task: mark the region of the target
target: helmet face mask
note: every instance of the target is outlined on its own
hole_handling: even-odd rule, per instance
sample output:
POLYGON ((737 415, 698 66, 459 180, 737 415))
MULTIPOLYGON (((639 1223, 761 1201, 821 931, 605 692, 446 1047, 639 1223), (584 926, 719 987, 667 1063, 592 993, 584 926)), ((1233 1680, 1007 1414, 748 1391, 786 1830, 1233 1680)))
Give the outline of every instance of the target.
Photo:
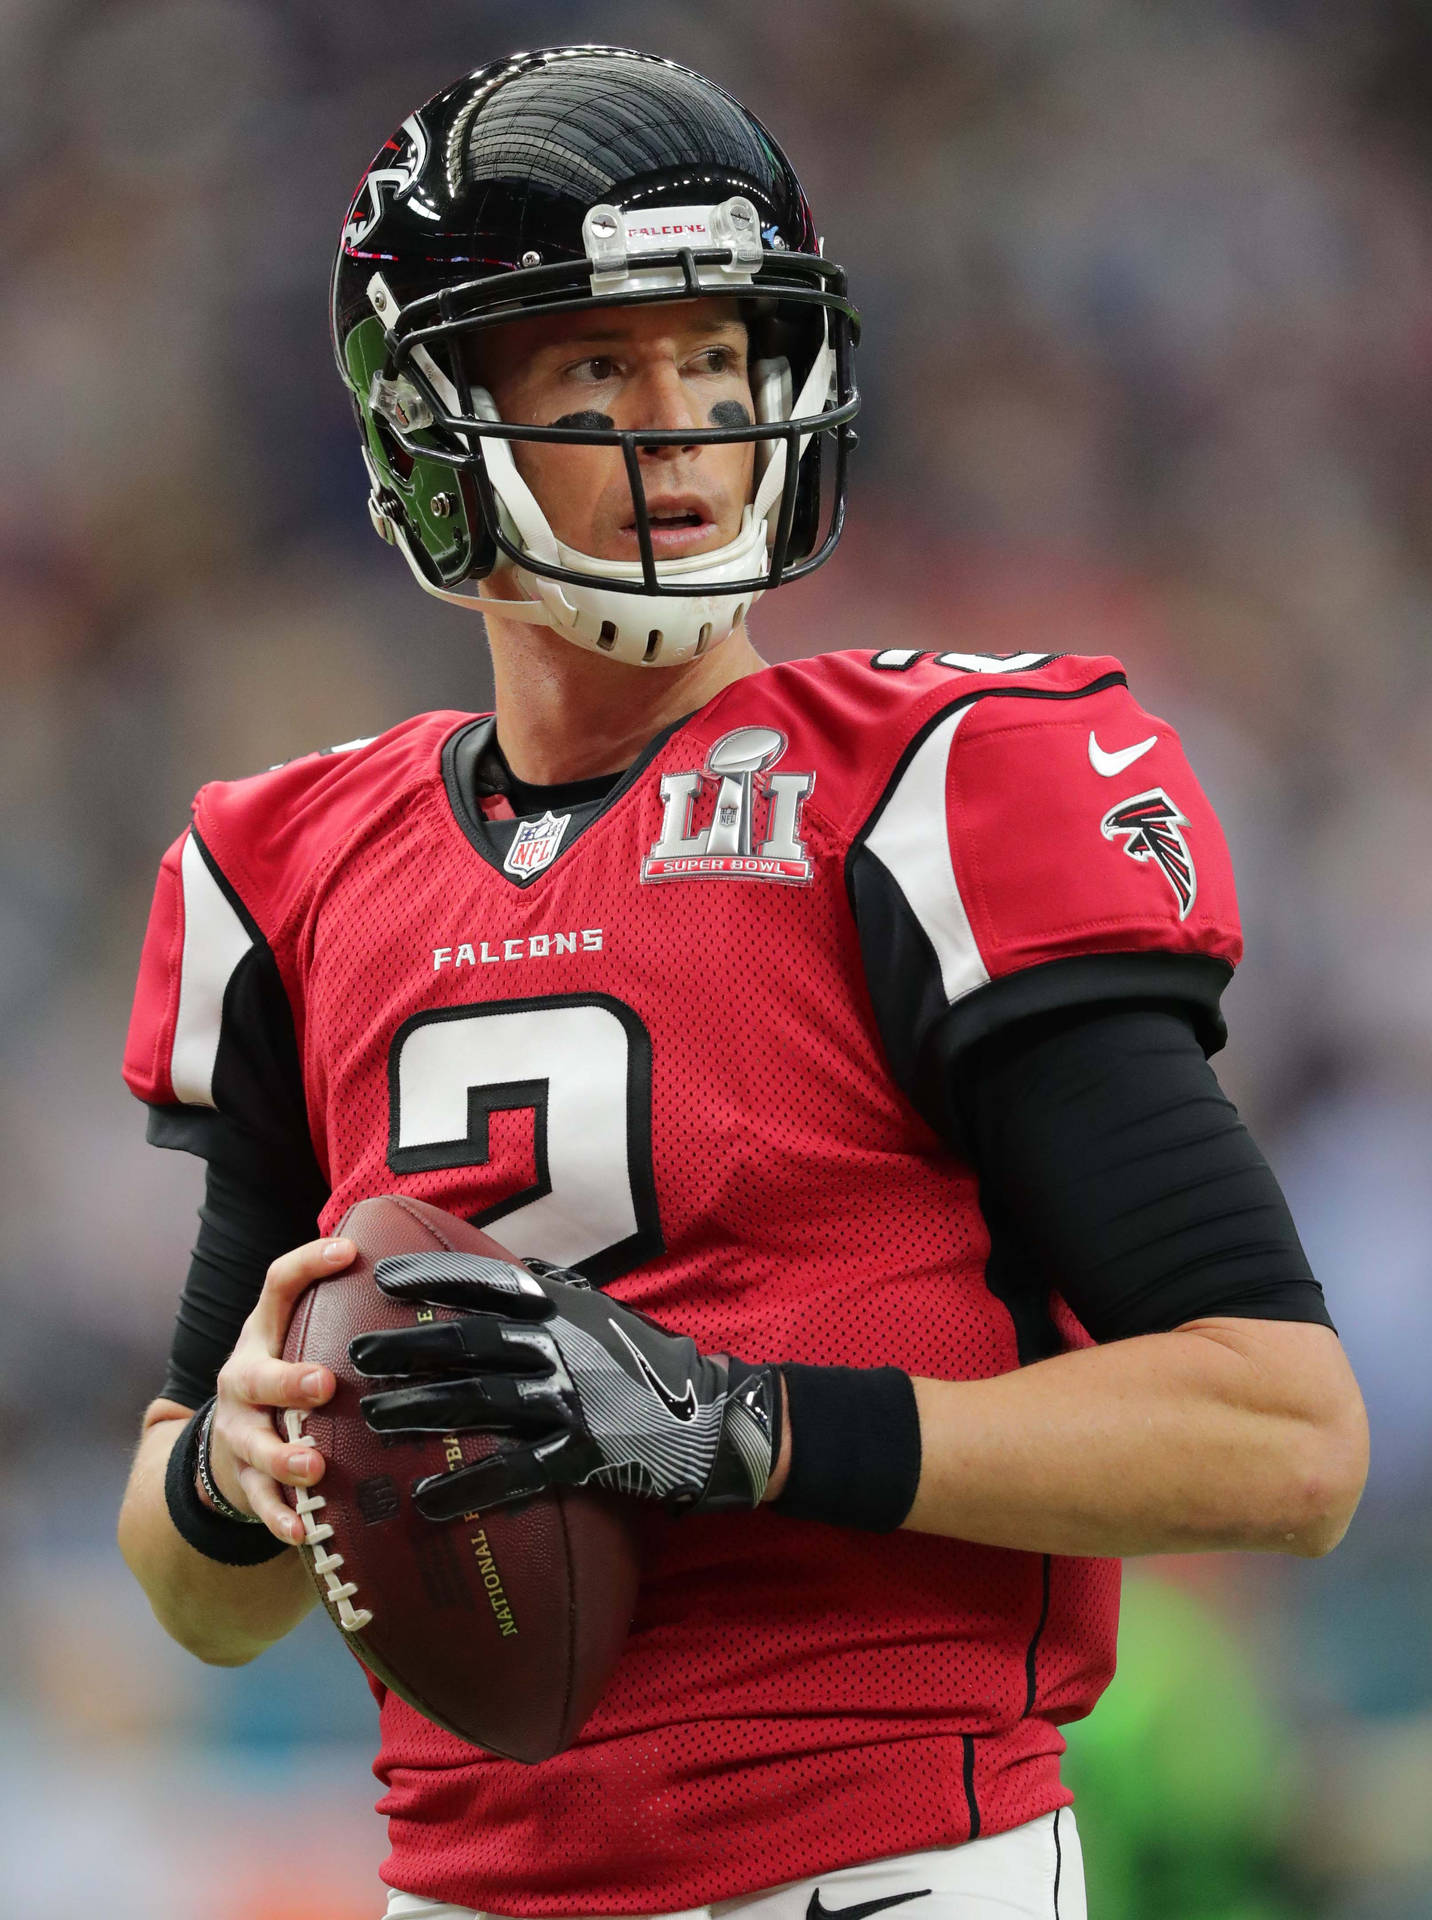
POLYGON ((422 586, 459 603, 550 626, 579 644, 638 665, 675 664, 720 643, 760 593, 822 565, 841 534, 852 421, 859 405, 851 358, 859 327, 841 269, 822 259, 800 185, 760 124, 711 83, 671 63, 614 49, 573 48, 517 57, 469 76, 410 117, 364 178, 346 226, 334 279, 334 342, 363 427, 375 526, 400 548, 422 586), (704 427, 576 423, 541 425, 499 419, 492 396, 475 378, 490 330, 538 315, 582 317, 600 310, 662 307, 728 298, 748 332, 754 417, 704 427), (716 549, 659 559, 653 545, 643 469, 663 464, 657 449, 723 446, 750 445, 757 478, 738 533, 716 549), (518 468, 523 444, 607 448, 622 462, 633 508, 636 557, 612 561, 563 544, 518 468), (505 566, 529 600, 490 600, 458 588, 505 566), (533 137, 544 116, 563 133, 548 149, 533 137), (592 141, 581 148, 587 108, 592 141))

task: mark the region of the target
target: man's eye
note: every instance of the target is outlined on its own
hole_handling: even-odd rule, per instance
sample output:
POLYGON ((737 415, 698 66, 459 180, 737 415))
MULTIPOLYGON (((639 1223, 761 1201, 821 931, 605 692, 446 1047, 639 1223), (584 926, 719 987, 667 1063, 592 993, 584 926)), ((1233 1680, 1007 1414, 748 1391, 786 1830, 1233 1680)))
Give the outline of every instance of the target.
POLYGON ((615 372, 615 363, 609 358, 602 356, 595 356, 582 361, 570 368, 569 372, 579 379, 594 384, 601 384, 612 378, 615 372))
POLYGON ((736 354, 732 348, 722 346, 707 349, 697 356, 698 364, 705 373, 722 374, 733 371, 736 365, 736 354))

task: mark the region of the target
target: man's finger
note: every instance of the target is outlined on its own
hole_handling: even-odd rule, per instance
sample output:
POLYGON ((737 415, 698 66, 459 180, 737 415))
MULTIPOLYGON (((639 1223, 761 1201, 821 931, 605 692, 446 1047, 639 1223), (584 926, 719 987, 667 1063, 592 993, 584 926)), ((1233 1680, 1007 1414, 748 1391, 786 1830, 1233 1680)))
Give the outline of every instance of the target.
POLYGON ((519 1391, 519 1382, 505 1375, 484 1375, 412 1385, 362 1397, 359 1408, 373 1432, 428 1432, 477 1431, 531 1433, 547 1431, 562 1418, 562 1407, 555 1391, 519 1391))
POLYGON ((515 1263, 485 1256, 434 1250, 430 1252, 396 1255, 378 1260, 374 1274, 381 1289, 392 1297, 437 1302, 470 1312, 493 1311, 521 1320, 544 1320, 555 1311, 547 1293, 533 1276, 515 1263))
POLYGON ((416 1483, 413 1502, 425 1517, 434 1521, 446 1521, 470 1512, 484 1512, 540 1494, 553 1485, 576 1482, 587 1467, 594 1464, 576 1437, 562 1432, 537 1443, 503 1448, 483 1460, 453 1472, 429 1476, 416 1483))
POLYGON ((358 1334, 349 1343, 349 1358, 358 1371, 373 1378, 490 1366, 510 1372, 533 1373, 554 1372, 558 1363, 555 1349, 532 1329, 517 1329, 522 1338, 509 1339, 509 1329, 493 1315, 469 1314, 460 1320, 436 1321, 411 1327, 358 1334))
POLYGON ((339 1236, 315 1240, 279 1256, 269 1267, 253 1316, 253 1323, 272 1353, 280 1352, 298 1296, 310 1285, 347 1267, 356 1256, 357 1249, 352 1240, 339 1236))
POLYGON ((330 1369, 310 1363, 286 1362, 270 1354, 235 1364, 232 1378, 225 1385, 231 1385, 237 1398, 246 1405, 259 1408, 311 1408, 331 1398, 337 1384, 330 1369))
POLYGON ((287 1504, 274 1481, 253 1467, 243 1467, 240 1476, 244 1497, 255 1516, 260 1519, 277 1538, 291 1545, 303 1539, 302 1519, 287 1504))
MULTIPOLYGON (((326 1464, 322 1453, 307 1439, 289 1440, 278 1435, 262 1416, 241 1417, 215 1423, 210 1442, 210 1471, 222 1497, 241 1508, 251 1503, 249 1489, 256 1479, 273 1487, 278 1484, 311 1489, 323 1476, 326 1464)), ((277 1508, 271 1499, 268 1512, 276 1515, 277 1508)), ((273 1495, 281 1504, 281 1494, 273 1495)))
POLYGON ((222 1445, 235 1463, 238 1473, 247 1465, 286 1485, 311 1486, 323 1475, 325 1460, 312 1440, 302 1436, 292 1440, 277 1432, 267 1420, 246 1419, 229 1430, 216 1428, 211 1443, 211 1460, 216 1445, 222 1445))

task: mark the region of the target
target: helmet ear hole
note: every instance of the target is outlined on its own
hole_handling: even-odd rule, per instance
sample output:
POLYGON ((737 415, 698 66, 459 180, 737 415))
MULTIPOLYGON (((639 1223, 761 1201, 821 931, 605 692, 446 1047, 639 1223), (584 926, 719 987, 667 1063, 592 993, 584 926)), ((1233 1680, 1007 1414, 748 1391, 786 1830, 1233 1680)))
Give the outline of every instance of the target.
POLYGON ((405 484, 411 481, 414 465, 414 457, 400 445, 387 424, 378 414, 374 413, 372 417, 374 429, 387 464, 394 475, 405 484))

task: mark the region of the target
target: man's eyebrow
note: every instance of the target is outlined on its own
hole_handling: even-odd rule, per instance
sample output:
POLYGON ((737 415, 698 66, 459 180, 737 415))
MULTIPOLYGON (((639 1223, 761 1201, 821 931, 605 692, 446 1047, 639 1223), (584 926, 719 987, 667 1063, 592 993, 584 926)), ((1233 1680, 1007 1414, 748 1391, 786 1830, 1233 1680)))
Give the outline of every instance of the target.
MULTIPOLYGON (((626 330, 615 328, 594 328, 565 336, 549 345, 547 351, 560 352, 580 345, 620 343, 629 339, 630 335, 626 330)), ((714 320, 708 324, 687 326, 683 331, 696 334, 726 333, 744 329, 744 323, 738 319, 714 320)))

